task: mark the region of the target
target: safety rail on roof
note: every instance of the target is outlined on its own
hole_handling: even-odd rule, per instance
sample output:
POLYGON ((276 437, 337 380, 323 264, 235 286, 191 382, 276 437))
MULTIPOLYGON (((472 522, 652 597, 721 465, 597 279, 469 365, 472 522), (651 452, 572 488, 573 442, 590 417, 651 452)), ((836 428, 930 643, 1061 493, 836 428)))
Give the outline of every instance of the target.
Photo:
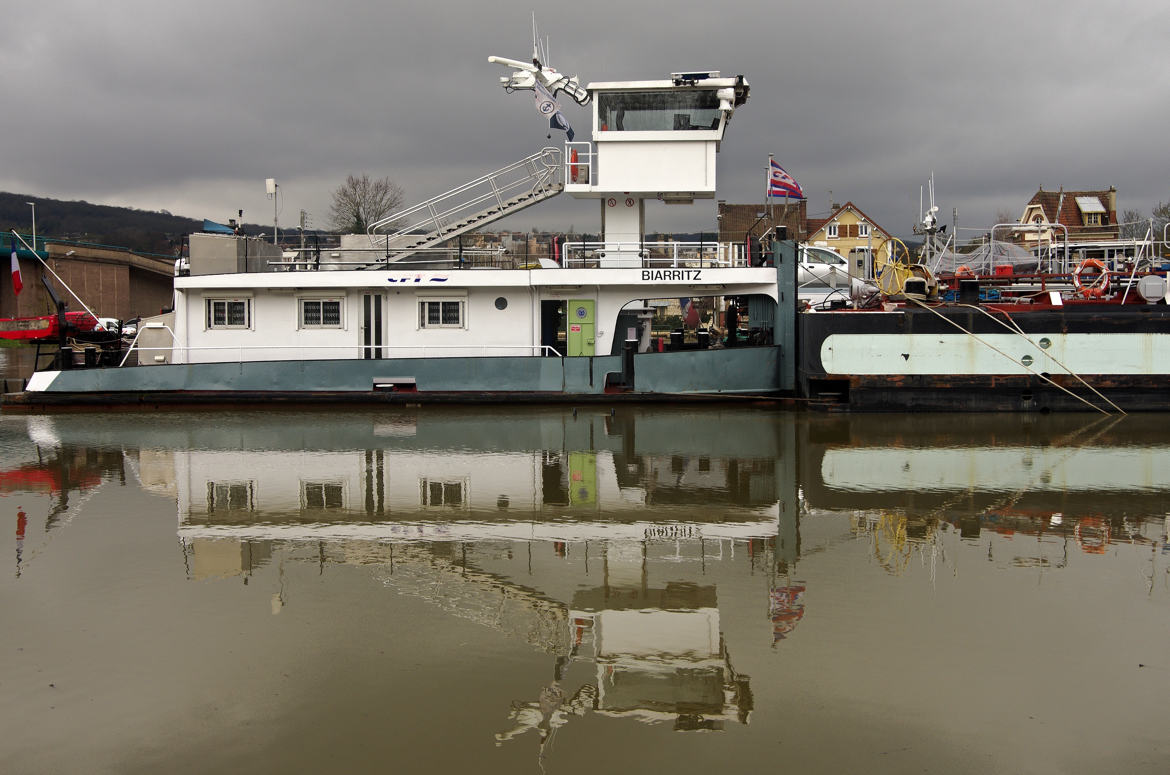
POLYGON ((564 189, 560 149, 547 147, 539 152, 405 210, 390 215, 370 225, 367 230, 372 245, 400 254, 433 246, 557 195, 564 189))
POLYGON ((563 246, 563 256, 562 265, 567 268, 614 268, 631 267, 654 268, 710 268, 747 267, 748 263, 742 244, 711 242, 673 242, 566 242, 563 246))

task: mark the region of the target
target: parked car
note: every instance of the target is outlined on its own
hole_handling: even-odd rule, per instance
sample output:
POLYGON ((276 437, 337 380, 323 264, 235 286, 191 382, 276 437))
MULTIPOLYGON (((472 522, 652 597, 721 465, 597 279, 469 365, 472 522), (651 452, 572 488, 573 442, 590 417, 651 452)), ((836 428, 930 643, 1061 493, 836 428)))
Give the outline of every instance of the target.
POLYGON ((797 279, 798 287, 798 297, 810 300, 823 300, 832 296, 855 297, 867 295, 877 290, 876 285, 862 278, 850 276, 848 260, 833 250, 817 246, 801 245, 797 279))

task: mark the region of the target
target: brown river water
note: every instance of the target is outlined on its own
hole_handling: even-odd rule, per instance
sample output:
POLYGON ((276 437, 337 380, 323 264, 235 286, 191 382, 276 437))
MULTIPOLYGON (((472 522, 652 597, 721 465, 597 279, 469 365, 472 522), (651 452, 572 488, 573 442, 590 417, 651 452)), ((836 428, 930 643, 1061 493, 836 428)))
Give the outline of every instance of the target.
POLYGON ((462 409, 425 407, 382 411, 0 414, 0 758, 5 773, 403 772, 434 773, 736 772, 1159 773, 1170 771, 1170 545, 1167 538, 1170 417, 801 416, 760 409, 462 409))

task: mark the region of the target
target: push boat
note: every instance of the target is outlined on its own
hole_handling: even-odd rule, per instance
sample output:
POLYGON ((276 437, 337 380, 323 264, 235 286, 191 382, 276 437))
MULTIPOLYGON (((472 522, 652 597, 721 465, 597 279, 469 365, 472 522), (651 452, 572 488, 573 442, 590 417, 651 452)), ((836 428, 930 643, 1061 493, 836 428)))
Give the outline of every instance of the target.
POLYGON ((775 327, 778 287, 776 267, 754 266, 745 251, 714 243, 650 244, 645 238, 646 201, 682 204, 715 197, 716 155, 733 112, 748 100, 749 86, 743 76, 723 77, 717 72, 673 73, 667 80, 591 83, 585 86, 547 66, 492 57, 513 71, 503 86, 570 98, 592 109, 592 138, 547 149, 372 224, 365 235, 350 235, 335 252, 283 252, 279 246, 232 233, 191 234, 187 257, 178 264, 172 312, 142 321, 127 352, 114 367, 76 368, 68 357, 33 375, 23 393, 6 396, 5 406, 299 402, 427 402, 697 400, 776 396, 781 389, 775 327), (592 202, 601 212, 601 240, 566 244, 558 261, 520 263, 507 256, 449 248, 458 236, 561 193, 592 202), (718 298, 733 309, 728 334, 654 335, 654 312, 677 303, 685 316, 697 298, 718 298))

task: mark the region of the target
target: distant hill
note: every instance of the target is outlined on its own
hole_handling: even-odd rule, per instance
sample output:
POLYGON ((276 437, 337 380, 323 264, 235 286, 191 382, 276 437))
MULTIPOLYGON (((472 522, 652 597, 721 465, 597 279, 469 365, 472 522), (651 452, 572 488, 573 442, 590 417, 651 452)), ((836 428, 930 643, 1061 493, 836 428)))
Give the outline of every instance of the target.
MULTIPOLYGON (((174 255, 184 236, 202 228, 202 220, 173 215, 164 210, 157 211, 93 204, 83 201, 65 201, 0 191, 0 226, 5 232, 14 229, 23 235, 31 234, 32 209, 28 202, 36 203, 37 235, 126 248, 137 251, 165 255, 174 255)), ((261 225, 245 224, 245 232, 258 235, 265 229, 261 225)))

